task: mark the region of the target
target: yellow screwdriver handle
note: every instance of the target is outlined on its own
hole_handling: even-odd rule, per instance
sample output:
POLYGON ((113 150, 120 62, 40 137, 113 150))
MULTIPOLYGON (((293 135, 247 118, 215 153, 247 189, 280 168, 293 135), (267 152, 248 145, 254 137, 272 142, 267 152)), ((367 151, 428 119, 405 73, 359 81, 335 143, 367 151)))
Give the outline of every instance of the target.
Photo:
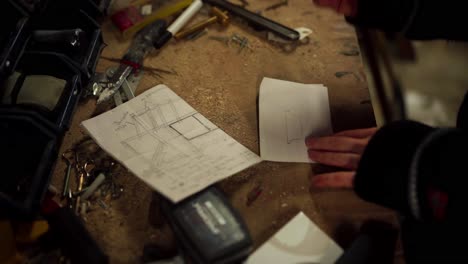
POLYGON ((148 25, 159 19, 161 19, 166 18, 175 14, 179 12, 189 6, 194 1, 192 0, 184 0, 172 5, 164 7, 147 17, 142 21, 134 25, 123 32, 123 37, 127 39, 131 37, 139 31, 148 25))

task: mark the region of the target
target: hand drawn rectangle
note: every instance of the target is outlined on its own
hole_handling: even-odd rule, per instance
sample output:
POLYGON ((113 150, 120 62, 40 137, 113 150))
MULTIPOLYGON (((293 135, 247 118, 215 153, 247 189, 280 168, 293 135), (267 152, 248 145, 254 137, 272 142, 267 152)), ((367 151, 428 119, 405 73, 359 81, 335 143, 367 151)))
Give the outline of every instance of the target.
POLYGON ((299 115, 293 110, 289 110, 285 111, 285 117, 286 121, 285 121, 287 133, 287 144, 290 144, 294 141, 302 141, 304 138, 302 124, 299 115))
POLYGON ((197 119, 192 116, 186 118, 174 123, 169 126, 178 132, 188 140, 190 140, 197 137, 202 135, 208 133, 210 130, 206 127, 197 119))

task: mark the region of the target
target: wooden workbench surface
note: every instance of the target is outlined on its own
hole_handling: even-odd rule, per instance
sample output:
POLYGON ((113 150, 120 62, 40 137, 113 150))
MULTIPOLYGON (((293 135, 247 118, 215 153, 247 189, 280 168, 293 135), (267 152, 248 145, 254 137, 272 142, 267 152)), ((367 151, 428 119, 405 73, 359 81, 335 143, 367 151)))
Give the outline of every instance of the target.
MULTIPOLYGON (((149 75, 145 75, 137 90, 138 94, 160 83, 165 83, 197 110, 253 152, 259 154, 257 105, 256 101, 261 80, 264 76, 303 83, 322 83, 328 87, 334 131, 374 126, 374 118, 360 57, 342 55, 357 45, 355 31, 346 24, 343 18, 328 10, 319 9, 313 5, 311 0, 289 0, 289 6, 262 14, 291 27, 307 27, 313 30, 309 44, 298 46, 295 51, 288 53, 266 41, 262 35, 235 21, 224 32, 214 27, 209 29, 208 34, 194 41, 171 42, 156 55, 152 55, 145 60, 146 66, 175 70, 178 75, 163 75, 164 79, 158 79, 149 75), (246 49, 239 53, 237 47, 228 47, 221 43, 210 39, 209 36, 230 36, 233 32, 250 39, 251 50, 246 49), (353 72, 340 78, 335 76, 335 72, 353 72)), ((264 242, 298 212, 302 211, 342 245, 346 245, 352 237, 353 230, 359 227, 363 220, 373 218, 395 223, 396 219, 392 212, 359 200, 351 190, 311 190, 309 177, 325 168, 318 165, 264 162, 219 183, 246 221, 256 246, 264 242), (246 205, 247 194, 257 185, 263 186, 263 192, 251 206, 246 205)), ((125 191, 121 198, 111 202, 108 211, 96 206, 86 216, 86 224, 91 233, 111 258, 112 263, 137 263, 145 244, 154 243, 169 247, 174 243, 168 226, 156 227, 150 222, 150 204, 152 197, 152 190, 137 178, 129 174, 119 176, 118 182, 124 185, 125 191)), ((62 150, 68 149, 85 136, 79 124, 90 117, 95 107, 95 101, 91 100, 79 106, 72 127, 65 137, 62 150)), ((121 41, 109 21, 103 23, 104 40, 108 44, 102 55, 107 57, 120 58, 129 46, 129 41, 121 41)), ((66 164, 60 160, 55 169, 53 184, 61 187, 66 164)), ((265 0, 249 0, 251 10, 261 10, 275 2, 265 0)), ((102 71, 116 63, 100 60, 97 71, 102 71)))

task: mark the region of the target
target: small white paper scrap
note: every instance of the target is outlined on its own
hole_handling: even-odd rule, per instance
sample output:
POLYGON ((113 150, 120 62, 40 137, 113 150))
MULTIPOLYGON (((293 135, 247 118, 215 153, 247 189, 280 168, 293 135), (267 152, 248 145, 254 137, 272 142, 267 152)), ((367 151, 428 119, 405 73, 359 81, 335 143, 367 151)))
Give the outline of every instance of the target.
POLYGON ((327 87, 320 84, 303 84, 268 78, 264 78, 261 84, 259 99, 260 154, 263 160, 282 162, 290 162, 313 163, 308 157, 307 148, 305 145, 305 138, 310 135, 317 136, 323 136, 332 134, 332 130, 331 119, 327 87))
POLYGON ((335 263, 338 258, 343 254, 343 250, 310 220, 306 215, 301 212, 297 215, 256 251, 247 259, 246 264, 275 263, 289 264, 306 263, 313 263, 328 264, 335 263))

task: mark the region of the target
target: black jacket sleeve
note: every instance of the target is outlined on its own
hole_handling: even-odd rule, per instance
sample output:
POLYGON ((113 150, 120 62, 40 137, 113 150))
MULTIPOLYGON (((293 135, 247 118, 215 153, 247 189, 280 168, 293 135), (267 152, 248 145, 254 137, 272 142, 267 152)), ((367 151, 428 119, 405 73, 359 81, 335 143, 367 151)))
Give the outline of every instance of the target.
POLYGON ((466 26, 466 22, 468 14, 467 10, 468 4, 466 1, 454 0, 447 0, 443 1, 437 0, 385 0, 381 1, 371 0, 359 0, 357 16, 347 20, 357 25, 393 32, 403 32, 408 37, 412 39, 426 40, 431 39, 468 40, 468 29, 466 26))

